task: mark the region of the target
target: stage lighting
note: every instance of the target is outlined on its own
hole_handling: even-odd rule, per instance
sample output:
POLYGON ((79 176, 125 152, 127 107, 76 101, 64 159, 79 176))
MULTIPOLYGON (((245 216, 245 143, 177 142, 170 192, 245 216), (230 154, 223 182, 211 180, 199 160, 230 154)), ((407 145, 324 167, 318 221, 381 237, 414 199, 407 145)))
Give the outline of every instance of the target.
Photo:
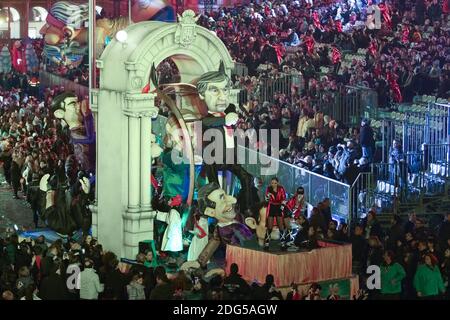
POLYGON ((14 223, 14 228, 17 232, 19 230, 17 225, 15 224, 14 223))
POLYGON ((127 32, 125 30, 121 30, 116 33, 116 37, 117 41, 118 41, 123 44, 125 44, 127 40, 128 36, 127 32))

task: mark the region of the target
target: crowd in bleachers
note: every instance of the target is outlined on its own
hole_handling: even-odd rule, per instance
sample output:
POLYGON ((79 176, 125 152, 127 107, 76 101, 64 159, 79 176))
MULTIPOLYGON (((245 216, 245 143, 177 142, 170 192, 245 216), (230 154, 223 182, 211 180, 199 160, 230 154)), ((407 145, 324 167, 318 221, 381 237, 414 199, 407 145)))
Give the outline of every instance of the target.
POLYGON ((363 87, 375 91, 378 97, 378 107, 394 109, 398 103, 412 101, 414 96, 426 94, 445 99, 450 98, 450 42, 446 35, 450 29, 450 19, 447 1, 397 1, 375 1, 381 11, 381 27, 375 29, 368 18, 369 4, 365 1, 305 1, 295 1, 288 3, 278 1, 255 3, 241 7, 222 8, 216 12, 202 16, 199 23, 214 31, 223 41, 236 61, 244 63, 248 69, 248 75, 237 77, 233 80, 248 91, 248 100, 238 126, 243 129, 256 128, 281 129, 281 158, 286 161, 348 183, 352 183, 358 172, 365 172, 369 163, 380 160, 375 148, 376 132, 370 128, 370 121, 366 120, 363 126, 347 126, 339 119, 326 114, 325 105, 337 107, 335 98, 337 94, 345 95, 349 86, 363 87), (275 82, 284 74, 294 73, 300 73, 304 83, 304 89, 294 85, 279 92, 271 90, 271 102, 262 100, 260 92, 263 80, 268 78, 275 82))

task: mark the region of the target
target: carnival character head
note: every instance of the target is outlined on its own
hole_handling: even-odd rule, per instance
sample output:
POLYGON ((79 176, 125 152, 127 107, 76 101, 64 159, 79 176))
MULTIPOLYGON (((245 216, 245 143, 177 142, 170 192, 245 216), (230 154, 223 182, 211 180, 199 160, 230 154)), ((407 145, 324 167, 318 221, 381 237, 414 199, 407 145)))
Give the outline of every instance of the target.
POLYGON ((70 129, 78 128, 82 126, 82 121, 81 104, 75 94, 71 92, 66 92, 61 94, 54 98, 52 102, 52 110, 55 117, 59 119, 63 119, 70 129))
POLYGON ((234 208, 237 199, 232 196, 227 195, 225 191, 216 183, 211 183, 206 185, 199 189, 198 194, 198 203, 199 209, 201 214, 211 217, 215 218, 220 223, 224 223, 233 221, 236 215, 234 208))
POLYGON ((41 28, 40 32, 43 36, 45 41, 44 54, 50 59, 54 61, 61 61, 63 56, 67 57, 72 61, 81 59, 81 56, 85 54, 87 49, 87 42, 88 30, 85 26, 89 16, 89 8, 87 4, 75 4, 65 1, 61 1, 55 3, 51 8, 47 16, 45 25, 41 28), (63 51, 63 46, 66 46, 63 51))
POLYGON ((207 106, 208 110, 213 113, 218 112, 224 112, 228 106, 229 102, 229 98, 231 86, 230 79, 226 73, 225 68, 223 62, 221 62, 218 71, 214 71, 208 72, 202 75, 198 78, 196 82, 196 86, 200 99, 204 101, 207 106))

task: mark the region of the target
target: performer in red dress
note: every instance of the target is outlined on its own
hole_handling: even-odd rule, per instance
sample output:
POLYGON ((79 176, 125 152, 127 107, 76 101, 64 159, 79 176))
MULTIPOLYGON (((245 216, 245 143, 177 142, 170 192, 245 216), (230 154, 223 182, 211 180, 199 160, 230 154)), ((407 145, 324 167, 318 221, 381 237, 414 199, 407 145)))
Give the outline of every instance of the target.
POLYGON ((286 249, 286 231, 284 227, 283 214, 282 206, 286 203, 286 192, 284 188, 279 184, 278 178, 272 178, 270 186, 266 190, 266 200, 268 203, 267 211, 269 219, 267 219, 267 227, 264 246, 264 250, 268 250, 269 246, 270 238, 273 226, 273 221, 275 217, 277 224, 280 231, 280 239, 282 251, 286 249))

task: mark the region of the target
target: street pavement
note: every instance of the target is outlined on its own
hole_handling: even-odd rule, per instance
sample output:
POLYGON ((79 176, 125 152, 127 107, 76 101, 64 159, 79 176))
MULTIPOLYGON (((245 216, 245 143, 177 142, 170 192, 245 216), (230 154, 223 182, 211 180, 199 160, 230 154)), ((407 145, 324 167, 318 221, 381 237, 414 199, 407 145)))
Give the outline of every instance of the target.
POLYGON ((31 208, 26 201, 25 196, 22 192, 18 192, 21 199, 14 199, 12 189, 5 180, 3 173, 3 168, 0 167, 0 237, 4 237, 14 230, 14 225, 17 225, 19 230, 28 230, 34 227, 31 208), (11 232, 7 232, 9 228, 11 232))

